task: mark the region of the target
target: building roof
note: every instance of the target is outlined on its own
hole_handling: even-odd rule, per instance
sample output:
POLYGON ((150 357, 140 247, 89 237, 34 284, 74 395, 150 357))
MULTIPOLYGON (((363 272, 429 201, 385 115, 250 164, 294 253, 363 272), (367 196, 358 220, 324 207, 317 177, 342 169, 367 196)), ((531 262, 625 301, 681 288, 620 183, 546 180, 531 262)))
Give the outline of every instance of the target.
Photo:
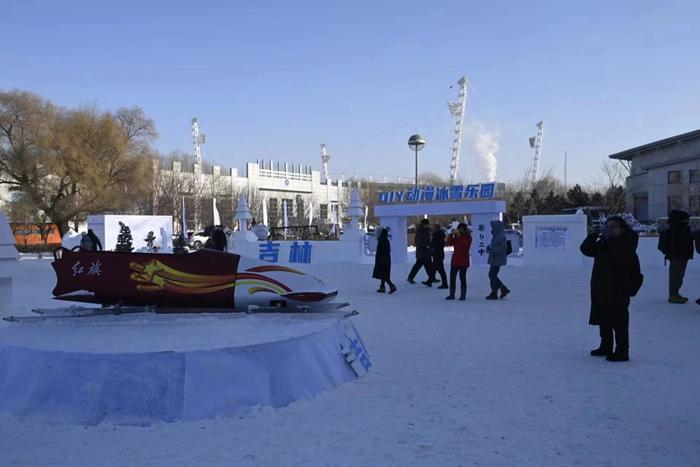
POLYGON ((682 142, 695 139, 700 139, 700 129, 675 136, 649 143, 623 151, 608 156, 608 158, 615 159, 630 160, 641 153, 646 152, 682 142))

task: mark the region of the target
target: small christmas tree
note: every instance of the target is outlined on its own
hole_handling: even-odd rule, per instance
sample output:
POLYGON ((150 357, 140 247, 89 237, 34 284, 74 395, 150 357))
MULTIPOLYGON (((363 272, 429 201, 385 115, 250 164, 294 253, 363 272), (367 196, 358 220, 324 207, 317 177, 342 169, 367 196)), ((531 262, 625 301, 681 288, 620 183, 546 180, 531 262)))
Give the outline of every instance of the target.
POLYGON ((129 252, 133 251, 132 240, 132 236, 129 227, 120 221, 119 223, 120 227, 120 232, 118 236, 116 248, 115 250, 118 252, 129 252))

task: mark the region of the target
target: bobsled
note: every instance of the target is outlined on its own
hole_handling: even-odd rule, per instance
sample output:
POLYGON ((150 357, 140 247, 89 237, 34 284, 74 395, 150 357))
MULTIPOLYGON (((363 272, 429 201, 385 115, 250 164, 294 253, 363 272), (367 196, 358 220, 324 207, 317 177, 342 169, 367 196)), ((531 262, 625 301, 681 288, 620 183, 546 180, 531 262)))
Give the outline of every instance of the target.
POLYGON ((187 254, 130 253, 103 251, 71 250, 63 248, 54 253, 53 267, 58 281, 53 292, 54 299, 105 305, 151 306, 158 310, 175 310, 179 312, 210 310, 221 312, 247 311, 251 306, 266 307, 302 307, 308 309, 321 308, 337 296, 337 290, 327 285, 320 279, 291 267, 270 263, 219 251, 205 250, 187 254))

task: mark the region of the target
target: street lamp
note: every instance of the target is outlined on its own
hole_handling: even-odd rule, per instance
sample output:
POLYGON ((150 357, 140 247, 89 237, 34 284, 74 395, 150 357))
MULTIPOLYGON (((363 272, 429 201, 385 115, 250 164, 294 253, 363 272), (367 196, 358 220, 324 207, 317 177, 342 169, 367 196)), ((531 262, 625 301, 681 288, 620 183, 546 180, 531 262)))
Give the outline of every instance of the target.
POLYGON ((418 188, 418 152, 425 146, 426 142, 425 138, 424 138, 418 134, 414 134, 409 138, 408 142, 408 146, 415 151, 415 187, 418 188))

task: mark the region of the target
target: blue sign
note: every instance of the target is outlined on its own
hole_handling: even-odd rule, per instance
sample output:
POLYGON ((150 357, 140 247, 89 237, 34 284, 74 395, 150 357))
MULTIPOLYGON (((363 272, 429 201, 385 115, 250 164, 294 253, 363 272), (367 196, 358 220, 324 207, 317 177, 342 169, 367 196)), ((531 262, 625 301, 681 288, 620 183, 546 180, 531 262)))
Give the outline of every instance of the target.
POLYGON ((429 202, 436 201, 471 200, 486 199, 495 198, 497 187, 495 183, 481 183, 483 184, 457 185, 453 185, 448 187, 432 186, 426 186, 402 190, 378 192, 378 200, 380 204, 386 204, 425 201, 429 202))
POLYGON ((312 246, 307 240, 301 245, 296 241, 294 241, 290 247, 289 262, 292 263, 311 263, 312 246))
POLYGON ((276 242, 269 241, 260 243, 259 248, 259 259, 264 261, 277 262, 279 257, 280 243, 276 242))

